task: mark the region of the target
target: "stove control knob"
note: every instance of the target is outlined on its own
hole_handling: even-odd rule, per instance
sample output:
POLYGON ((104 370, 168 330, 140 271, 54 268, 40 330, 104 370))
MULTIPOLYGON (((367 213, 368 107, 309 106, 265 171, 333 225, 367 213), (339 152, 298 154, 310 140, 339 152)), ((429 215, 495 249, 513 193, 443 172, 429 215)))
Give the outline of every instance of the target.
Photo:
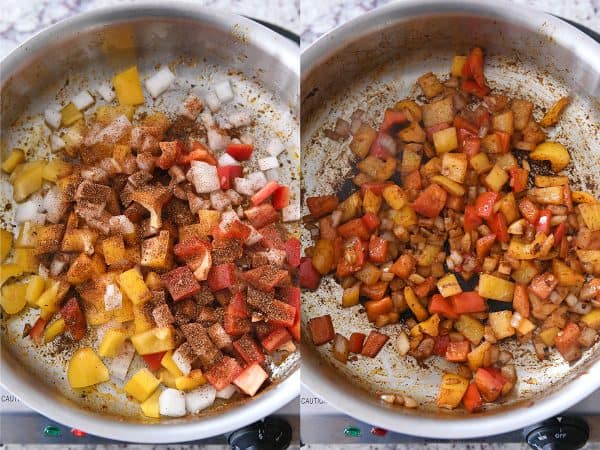
POLYGON ((540 450, 575 450, 584 446, 589 438, 589 428, 586 422, 580 418, 563 416, 559 416, 531 426, 524 429, 524 436, 526 441, 533 449, 540 450))
POLYGON ((233 450, 284 450, 289 447, 292 439, 292 427, 284 420, 272 417, 266 417, 263 421, 257 422, 234 432, 230 435, 228 440, 229 444, 233 450))

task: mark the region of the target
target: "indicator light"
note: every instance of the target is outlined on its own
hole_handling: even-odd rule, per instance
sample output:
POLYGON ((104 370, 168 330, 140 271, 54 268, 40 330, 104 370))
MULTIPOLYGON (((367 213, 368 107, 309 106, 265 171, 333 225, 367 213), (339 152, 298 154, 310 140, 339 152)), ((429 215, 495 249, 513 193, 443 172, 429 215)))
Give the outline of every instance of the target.
POLYGON ((51 437, 58 437, 61 435, 61 431, 59 427, 49 425, 45 427, 43 431, 44 435, 51 437))
POLYGON ((375 436, 381 436, 379 437, 385 436, 388 432, 388 430, 381 428, 377 427, 373 427, 371 430, 371 434, 372 434, 375 436))
POLYGON ((344 434, 349 437, 359 437, 361 436, 361 432, 360 428, 352 426, 349 426, 344 429, 344 434))
POLYGON ((82 437, 86 436, 86 433, 84 431, 77 429, 73 428, 71 431, 72 434, 76 437, 82 437))

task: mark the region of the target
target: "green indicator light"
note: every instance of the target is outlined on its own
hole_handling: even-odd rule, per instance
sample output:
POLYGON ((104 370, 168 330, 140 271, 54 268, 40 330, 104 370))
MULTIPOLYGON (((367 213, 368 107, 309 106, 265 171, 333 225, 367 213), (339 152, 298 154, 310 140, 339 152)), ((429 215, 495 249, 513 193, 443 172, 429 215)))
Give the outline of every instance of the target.
POLYGON ((352 426, 351 426, 344 428, 344 434, 349 437, 359 437, 361 436, 361 432, 360 428, 352 426))
POLYGON ((46 426, 44 429, 44 434, 47 436, 53 437, 57 437, 61 435, 61 429, 55 426, 46 426))

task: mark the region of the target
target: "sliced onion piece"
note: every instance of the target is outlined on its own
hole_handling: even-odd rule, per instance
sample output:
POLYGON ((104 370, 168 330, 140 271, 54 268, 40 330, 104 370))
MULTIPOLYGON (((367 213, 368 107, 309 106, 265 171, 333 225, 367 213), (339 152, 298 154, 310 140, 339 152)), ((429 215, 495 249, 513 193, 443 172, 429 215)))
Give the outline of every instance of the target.
POLYGON ((119 288, 116 284, 111 283, 107 285, 105 290, 104 297, 104 302, 105 310, 109 311, 121 308, 122 304, 122 294, 119 288))
POLYGON ((223 166, 225 166, 240 165, 240 164, 237 160, 227 153, 223 153, 219 158, 218 161, 218 165, 222 167, 223 166))
POLYGON ((349 342, 347 338, 340 334, 336 333, 333 343, 333 350, 332 354, 335 359, 343 363, 347 362, 349 351, 349 342))
POLYGON ((216 393, 216 397, 222 399, 229 399, 236 391, 237 393, 237 389, 232 383, 221 390, 217 391, 216 393))
POLYGON ((118 354, 111 360, 109 368, 112 376, 119 380, 123 380, 126 378, 130 365, 135 353, 134 347, 132 343, 126 340, 122 345, 118 354))
POLYGON ((250 115, 245 112, 237 112, 229 115, 228 120, 231 125, 236 128, 250 125, 252 121, 250 115))
POLYGON ((195 414, 209 407, 214 403, 217 393, 216 389, 211 385, 207 383, 200 387, 189 392, 185 393, 185 402, 187 413, 195 414))
POLYGON ((205 96, 204 99, 210 111, 215 112, 219 111, 221 106, 221 103, 219 99, 215 93, 211 91, 212 92, 208 92, 205 96))
POLYGON ((197 193, 209 193, 220 189, 220 185, 216 167, 207 163, 200 161, 191 161, 191 167, 187 173, 186 177, 194 186, 197 193))
POLYGON ((55 130, 59 128, 61 124, 62 118, 60 111, 52 108, 47 108, 44 113, 44 119, 46 123, 51 129, 55 130))
POLYGON ((269 181, 278 181, 280 176, 279 168, 272 168, 274 169, 270 169, 265 172, 266 176, 266 179, 269 181))
POLYGON ((160 415, 172 417, 181 417, 186 415, 186 404, 184 392, 171 388, 167 388, 159 395, 159 407, 160 415))
POLYGON ((112 102, 115 98, 116 95, 108 83, 104 83, 102 84, 96 88, 97 93, 108 103, 112 102))
POLYGON ((282 142, 279 138, 275 138, 268 142, 266 149, 268 154, 272 156, 272 157, 276 157, 283 152, 284 148, 284 146, 282 142))
POLYGON ((166 91, 172 84, 175 80, 175 76, 172 72, 167 66, 163 66, 160 70, 148 79, 146 80, 145 84, 146 88, 153 98, 156 98, 166 91))
POLYGON ((87 90, 84 90, 71 99, 71 101, 78 110, 82 111, 94 104, 95 100, 87 90))
POLYGON ((282 220, 285 222, 292 222, 297 221, 301 219, 301 213, 299 204, 291 204, 282 209, 282 220))
POLYGON ((234 99, 234 94, 230 84, 229 80, 224 80, 219 82, 214 85, 214 91, 219 100, 223 103, 226 103, 234 99))
POLYGON ((264 171, 275 168, 279 167, 279 163, 276 157, 267 157, 266 158, 262 158, 258 160, 258 163, 260 170, 264 171))
POLYGON ((55 134, 50 135, 50 146, 52 151, 57 151, 62 149, 66 147, 66 143, 64 142, 62 138, 55 134))
POLYGON ((256 191, 263 188, 267 183, 267 179, 264 173, 259 171, 257 171, 247 175, 246 177, 251 184, 253 189, 256 191))

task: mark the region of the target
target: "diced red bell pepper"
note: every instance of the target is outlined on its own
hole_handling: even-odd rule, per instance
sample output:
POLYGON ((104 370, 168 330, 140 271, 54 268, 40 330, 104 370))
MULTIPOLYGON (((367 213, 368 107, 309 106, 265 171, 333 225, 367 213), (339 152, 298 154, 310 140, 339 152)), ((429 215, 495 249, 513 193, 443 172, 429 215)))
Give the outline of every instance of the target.
POLYGON ((491 125, 491 117, 490 113, 484 106, 480 105, 475 111, 476 117, 476 123, 480 128, 485 126, 488 130, 491 125))
POLYGON ((476 242, 476 254, 478 258, 483 258, 489 255, 490 251, 493 246, 496 239, 496 234, 490 234, 479 238, 476 242))
POLYGON ((455 311, 452 304, 448 298, 444 298, 441 294, 435 294, 432 298, 429 305, 429 312, 432 314, 438 314, 442 315, 447 318, 455 319, 459 317, 455 311))
POLYGON ((554 231, 554 241, 555 245, 560 244, 566 233, 566 224, 563 222, 556 227, 554 231))
POLYGON ((527 291, 527 287, 523 285, 517 284, 515 286, 513 298, 513 306, 514 310, 518 312, 524 318, 528 318, 530 314, 530 304, 527 291))
POLYGON ((275 299, 271 302, 268 310, 264 313, 269 322, 275 325, 285 327, 290 327, 294 325, 296 321, 296 317, 297 311, 294 306, 279 300, 275 299))
POLYGON ((223 323, 224 331, 231 336, 241 336, 251 331, 251 324, 249 319, 245 317, 241 317, 237 315, 230 313, 229 308, 224 313, 223 323))
POLYGON ((280 230, 275 224, 270 224, 257 230, 262 237, 260 244, 264 247, 268 249, 272 249, 285 250, 285 244, 284 239, 280 230))
POLYGON ((299 278, 300 286, 310 290, 314 290, 318 288, 320 282, 321 276, 312 264, 312 258, 304 258, 301 262, 299 268, 299 278))
POLYGON ((173 250, 174 254, 178 257, 184 259, 195 256, 199 256, 203 255, 206 251, 210 251, 211 247, 210 242, 201 239, 196 236, 192 236, 183 241, 178 243, 174 245, 173 250))
POLYGON ((301 327, 300 320, 301 319, 297 318, 295 324, 290 327, 288 327, 288 329, 292 335, 295 341, 299 342, 301 338, 301 327))
POLYGON ((234 179, 242 177, 242 167, 239 165, 230 165, 226 166, 221 166, 217 167, 217 172, 221 189, 224 190, 228 190, 232 188, 234 179))
POLYGON ((223 389, 233 382, 242 372, 243 370, 239 363, 233 358, 225 356, 222 359, 214 364, 205 371, 204 370, 204 375, 209 383, 214 386, 217 391, 223 389))
MULTIPOLYGON (((182 266, 161 275, 161 279, 164 283, 174 301, 178 301, 191 296, 199 292, 201 287, 190 268, 186 266, 182 266)), ((210 279, 210 272, 209 274, 209 281, 210 279)))
POLYGON ((571 353, 572 354, 575 347, 578 347, 578 339, 581 333, 581 331, 577 324, 569 322, 565 327, 555 338, 555 346, 560 353, 568 360, 573 359, 569 357, 571 353))
POLYGON ((332 321, 330 315, 325 315, 310 319, 308 325, 309 332, 314 345, 319 346, 331 341, 334 338, 335 334, 332 321))
POLYGON ((447 197, 447 193, 443 188, 436 184, 430 184, 425 190, 421 192, 412 205, 413 210, 417 213, 429 218, 436 218, 441 212, 445 205, 447 197))
POLYGON ((433 134, 434 134, 439 131, 446 129, 450 127, 447 123, 443 122, 426 128, 426 135, 427 139, 429 142, 433 142, 433 134))
POLYGON ((474 413, 482 408, 483 404, 482 398, 478 389, 476 383, 472 382, 468 387, 462 400, 464 406, 470 413, 474 413))
POLYGON ((43 333, 47 323, 47 321, 40 316, 36 321, 33 326, 29 331, 28 336, 33 340, 36 345, 41 345, 43 341, 43 333))
POLYGON ((466 154, 468 158, 471 158, 479 153, 480 153, 481 143, 481 139, 475 136, 468 137, 463 141, 462 148, 462 152, 466 154))
POLYGON ((249 335, 245 334, 239 339, 233 342, 233 347, 235 351, 247 364, 251 364, 255 362, 262 364, 265 360, 265 356, 256 341, 249 335))
POLYGON ((155 371, 159 370, 161 367, 161 361, 163 357, 166 352, 160 352, 156 353, 143 355, 142 356, 147 366, 151 369, 149 370, 155 371))
POLYGON ((236 292, 231 298, 227 307, 227 311, 234 316, 247 318, 249 315, 248 309, 245 297, 242 292, 236 292))
POLYGON ((480 98, 482 98, 490 93, 490 88, 486 86, 482 87, 478 85, 475 81, 471 80, 463 80, 461 86, 462 90, 468 93, 475 95, 480 98))
POLYGON ((464 210, 464 197, 462 196, 449 195, 447 198, 446 204, 446 208, 461 212, 464 210))
POLYGON ((445 334, 447 335, 439 335, 435 337, 434 336, 435 345, 434 343, 433 354, 436 354, 434 355, 445 357, 450 340, 449 335, 445 334))
POLYGON ((394 184, 386 180, 386 182, 367 182, 362 184, 361 187, 361 196, 365 197, 364 196, 366 191, 369 190, 374 194, 380 196, 381 196, 384 188, 389 185, 394 184))
POLYGON ((376 235, 372 235, 369 244, 369 258, 372 262, 381 263, 386 262, 388 255, 388 241, 376 235))
POLYGON ((297 320, 300 316, 301 300, 301 291, 299 287, 294 286, 290 286, 286 288, 286 300, 288 304, 294 307, 296 311, 295 317, 297 320))
POLYGON ((251 201, 254 206, 258 206, 262 203, 281 187, 276 181, 269 181, 268 183, 251 197, 251 201))
POLYGON ((383 132, 379 132, 372 145, 371 145, 369 153, 370 155, 383 160, 387 160, 391 156, 389 150, 381 144, 382 139, 384 139, 387 134, 383 132))
POLYGON ((233 382, 240 390, 251 397, 255 395, 262 385, 268 378, 268 375, 258 363, 253 363, 244 369, 233 382))
POLYGON ((384 118, 380 128, 380 132, 387 133, 394 125, 398 125, 407 122, 408 120, 407 116, 401 111, 397 111, 392 109, 386 109, 384 113, 384 118))
POLYGON ((528 291, 532 293, 537 297, 542 300, 546 300, 558 284, 558 281, 554 274, 550 272, 546 272, 535 276, 528 287, 528 291))
POLYGON ((379 226, 381 221, 380 220, 378 216, 372 213, 367 213, 362 217, 362 221, 369 231, 373 231, 374 230, 379 226))
POLYGON ((474 381, 477 386, 478 390, 485 401, 489 402, 493 402, 500 396, 503 387, 506 381, 498 372, 491 368, 479 368, 475 374, 474 381))
POLYGON ((253 144, 239 144, 231 143, 226 147, 226 152, 236 160, 241 161, 249 160, 252 155, 254 148, 253 144))
POLYGON ((527 197, 523 197, 518 204, 518 208, 521 214, 529 223, 534 224, 536 223, 539 216, 539 210, 535 204, 527 197))
POLYGON ((419 191, 422 187, 422 180, 421 175, 419 170, 414 170, 403 178, 403 184, 406 189, 414 191, 419 191))
POLYGON ((509 240, 508 228, 504 214, 502 212, 498 212, 493 214, 487 221, 487 223, 491 230, 495 235, 496 239, 500 242, 507 243, 509 240))
POLYGON ((414 291, 417 296, 421 298, 427 296, 435 287, 437 281, 435 277, 429 276, 421 283, 415 286, 414 291))
POLYGON ((361 284, 360 289, 360 295, 368 298, 374 301, 380 300, 384 297, 388 287, 389 282, 382 281, 369 285, 361 284))
POLYGON ((499 137, 500 143, 502 150, 503 153, 508 153, 510 149, 511 136, 509 133, 502 131, 495 131, 494 133, 499 137))
POLYGON ((494 205, 498 198, 498 193, 489 191, 481 193, 476 199, 475 202, 475 208, 478 215, 483 218, 486 219, 492 216, 493 210, 494 205))
POLYGON ((388 313, 392 311, 394 307, 391 297, 385 297, 378 300, 371 300, 364 303, 368 319, 370 322, 374 322, 380 316, 388 313))
MULTIPOLYGON (((465 65, 468 65, 467 74, 471 76, 480 87, 485 87, 486 83, 483 71, 483 53, 480 47, 476 47, 471 50, 468 56, 465 65)), ((463 75, 465 74, 464 67, 463 69, 463 75)))
POLYGON ((448 344, 445 356, 446 359, 451 362, 463 362, 467 360, 467 355, 470 351, 470 343, 467 339, 462 341, 450 341, 448 344))
POLYGON ((336 271, 337 277, 344 277, 358 271, 365 264, 365 249, 361 240, 355 237, 345 242, 342 248, 342 252, 337 260, 338 261, 336 271))
POLYGON ((291 341, 292 337, 286 328, 278 328, 271 333, 261 341, 262 346, 269 352, 271 352, 277 349, 291 341))
POLYGON ((241 275, 244 280, 255 288, 265 292, 272 292, 276 286, 280 286, 289 275, 288 270, 278 269, 270 265, 264 265, 253 269, 245 271, 241 275))
POLYGON ((296 238, 292 237, 285 242, 285 246, 286 256, 288 263, 291 267, 297 267, 300 265, 301 253, 301 245, 300 241, 296 238))
POLYGON ((479 312, 484 312, 486 309, 486 303, 484 298, 480 296, 477 292, 473 291, 466 291, 451 297, 451 301, 455 311, 458 314, 474 313, 479 312))
POLYGON ((483 222, 482 218, 478 214, 476 207, 468 204, 465 208, 464 219, 464 229, 467 233, 477 229, 483 222))
POLYGON ((461 129, 467 130, 469 132, 476 135, 479 131, 477 126, 473 124, 461 116, 457 114, 454 118, 453 122, 453 126, 460 130, 461 129))
POLYGON ((258 229, 266 226, 275 222, 279 219, 279 215, 273 206, 269 203, 264 203, 257 206, 251 207, 245 210, 244 213, 246 217, 250 222, 252 226, 258 229))
POLYGON ((349 351, 352 353, 361 353, 366 335, 362 333, 355 332, 350 335, 349 342, 349 351))
POLYGON ((356 237, 362 240, 368 240, 371 234, 364 221, 360 218, 356 218, 349 221, 341 225, 336 229, 339 235, 345 238, 356 237))
POLYGON ((388 340, 389 338, 387 335, 380 333, 374 330, 372 330, 366 339, 362 348, 361 355, 373 358, 376 357, 379 352, 388 340))
POLYGON ((161 154, 156 161, 156 165, 163 170, 167 170, 171 167, 178 162, 180 156, 183 152, 184 149, 182 141, 175 140, 177 141, 163 142, 159 142, 159 146, 161 151, 161 154))
POLYGON ((235 270, 235 266, 232 262, 219 265, 213 265, 210 270, 208 277, 208 284, 210 288, 213 292, 228 288, 234 284, 236 280, 235 270))
POLYGON ((338 196, 334 194, 332 195, 321 196, 315 197, 309 197, 306 199, 306 203, 311 215, 315 220, 326 215, 330 213, 336 209, 339 203, 338 196))
POLYGON ((539 215, 535 227, 537 232, 541 232, 546 235, 550 235, 550 223, 552 216, 552 212, 547 209, 543 209, 539 211, 539 215))
POLYGON ((61 307, 60 313, 65 322, 65 327, 73 339, 77 341, 82 339, 85 335, 87 330, 87 326, 85 317, 76 298, 72 297, 61 307))
POLYGON ((290 191, 289 187, 285 186, 280 186, 272 195, 272 203, 275 209, 280 210, 290 205, 290 191))
POLYGON ((246 241, 252 232, 251 228, 238 220, 235 220, 226 225, 226 230, 222 230, 214 236, 215 238, 228 239, 238 239, 242 241, 242 242, 246 241))
POLYGON ((510 184, 512 188, 514 193, 520 193, 526 189, 529 175, 529 171, 525 169, 521 168, 510 168, 509 171, 511 178, 510 184))
POLYGON ((188 153, 181 153, 179 157, 179 164, 188 164, 192 161, 203 161, 209 164, 217 166, 217 161, 210 151, 202 143, 195 141, 192 144, 192 150, 188 153))

